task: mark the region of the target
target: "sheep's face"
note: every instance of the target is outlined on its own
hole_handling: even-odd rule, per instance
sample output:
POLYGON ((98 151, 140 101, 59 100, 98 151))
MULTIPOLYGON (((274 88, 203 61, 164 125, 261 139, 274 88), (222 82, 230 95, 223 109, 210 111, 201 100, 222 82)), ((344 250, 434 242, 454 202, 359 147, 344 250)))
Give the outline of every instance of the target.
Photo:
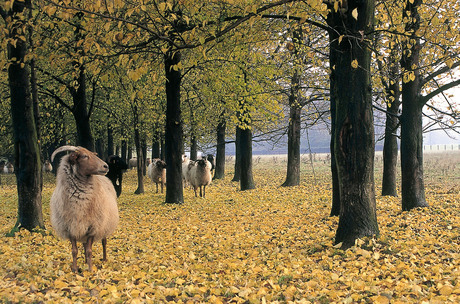
POLYGON ((158 167, 157 168, 161 169, 165 169, 166 168, 166 164, 163 160, 159 160, 154 164, 158 167))
POLYGON ((81 148, 76 151, 72 152, 69 157, 70 163, 76 167, 78 173, 85 176, 96 175, 105 175, 108 171, 108 167, 107 163, 102 160, 94 153, 84 148, 81 148))
POLYGON ((203 168, 206 167, 207 163, 207 160, 205 159, 201 159, 196 162, 198 166, 203 168))

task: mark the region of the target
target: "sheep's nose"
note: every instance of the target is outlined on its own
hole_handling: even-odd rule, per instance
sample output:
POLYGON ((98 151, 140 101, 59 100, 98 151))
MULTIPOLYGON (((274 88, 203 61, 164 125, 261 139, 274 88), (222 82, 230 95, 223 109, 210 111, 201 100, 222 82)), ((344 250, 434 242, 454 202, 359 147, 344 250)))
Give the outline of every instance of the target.
POLYGON ((102 166, 106 169, 108 169, 109 168, 107 164, 105 164, 102 166))

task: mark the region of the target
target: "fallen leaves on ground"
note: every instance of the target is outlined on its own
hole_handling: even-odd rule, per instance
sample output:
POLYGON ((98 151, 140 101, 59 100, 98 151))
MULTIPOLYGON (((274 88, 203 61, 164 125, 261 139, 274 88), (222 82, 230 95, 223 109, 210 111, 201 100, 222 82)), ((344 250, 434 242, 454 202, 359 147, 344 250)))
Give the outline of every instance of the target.
POLYGON ((132 194, 136 188, 135 173, 130 170, 125 178, 123 193, 119 199, 120 223, 116 233, 108 241, 108 261, 103 264, 101 244, 94 244, 94 272, 88 272, 84 263, 81 244, 78 263, 82 271, 77 274, 72 273, 70 243, 56 238, 49 221, 49 198, 54 188, 53 183, 45 184, 43 196, 45 223, 48 230, 42 233, 19 232, 15 237, 4 237, 16 222, 16 191, 14 187, 2 187, 0 202, 0 302, 20 303, 236 303, 460 303, 460 195, 458 186, 437 185, 426 192, 430 207, 401 213, 400 198, 377 197, 378 217, 381 236, 376 239, 361 240, 356 247, 344 251, 333 244, 338 218, 328 216, 330 211, 330 184, 327 171, 305 176, 301 187, 279 187, 283 180, 283 167, 278 171, 255 166, 256 190, 238 191, 238 184, 230 182, 231 176, 222 181, 215 181, 207 190, 207 199, 194 198, 192 189, 184 189, 185 203, 181 205, 163 205, 164 195, 154 193, 154 187, 146 181, 146 192, 140 196, 132 194))

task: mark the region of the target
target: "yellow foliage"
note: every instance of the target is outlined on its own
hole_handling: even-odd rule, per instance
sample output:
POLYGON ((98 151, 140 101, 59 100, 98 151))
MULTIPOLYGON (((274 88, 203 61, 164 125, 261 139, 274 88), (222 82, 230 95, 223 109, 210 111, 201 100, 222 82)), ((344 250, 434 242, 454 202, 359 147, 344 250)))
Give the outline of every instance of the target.
MULTIPOLYGON (((49 220, 49 199, 55 183, 45 183, 43 193, 43 205, 45 224, 49 230, 43 234, 21 231, 14 237, 4 237, 16 221, 17 192, 14 186, 0 185, 0 302, 25 303, 328 303, 460 303, 460 255, 459 244, 460 206, 459 171, 454 171, 451 177, 446 179, 430 178, 427 187, 427 199, 431 207, 402 213, 399 198, 377 196, 377 212, 381 236, 377 239, 361 239, 356 246, 345 251, 332 245, 338 222, 337 217, 330 217, 331 185, 328 165, 320 161, 315 162, 315 175, 308 162, 302 162, 302 185, 295 187, 278 187, 283 182, 285 162, 273 156, 254 163, 254 177, 258 189, 240 192, 228 173, 224 180, 215 180, 207 189, 207 199, 196 198, 189 188, 184 189, 185 204, 181 205, 163 205, 164 195, 154 193, 154 186, 146 181, 144 194, 135 195, 137 173, 133 169, 125 175, 122 194, 119 199, 120 223, 118 230, 108 241, 108 261, 101 262, 102 249, 100 244, 93 244, 94 272, 87 272, 80 244, 78 266, 85 271, 75 274, 70 271, 71 247, 69 242, 58 240, 51 228, 49 220)), ((428 162, 426 168, 428 175, 432 167, 428 162)))

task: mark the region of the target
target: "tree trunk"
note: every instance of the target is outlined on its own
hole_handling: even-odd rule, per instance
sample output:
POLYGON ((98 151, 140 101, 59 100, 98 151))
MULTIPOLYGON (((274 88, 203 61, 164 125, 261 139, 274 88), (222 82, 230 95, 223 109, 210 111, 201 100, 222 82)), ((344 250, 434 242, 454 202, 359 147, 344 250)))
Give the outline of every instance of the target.
POLYGON ((113 133, 113 129, 110 123, 109 122, 107 129, 107 156, 115 155, 114 154, 114 148, 113 133))
POLYGON ((241 173, 241 163, 240 165, 241 159, 240 149, 241 141, 241 132, 240 128, 236 127, 235 147, 235 156, 234 175, 232 181, 238 182, 240 181, 241 173))
MULTIPOLYGON (((190 159, 196 161, 197 159, 197 144, 196 135, 193 133, 192 133, 190 137, 190 159)), ((193 132, 193 130, 191 131, 193 132)))
POLYGON ((165 158, 167 166, 166 171, 166 179, 167 183, 166 192, 166 203, 183 203, 182 166, 182 157, 183 135, 181 113, 180 93, 181 77, 181 73, 177 66, 181 59, 181 55, 179 51, 174 51, 169 50, 165 55, 164 60, 165 64, 166 84, 166 96, 167 100, 166 119, 165 148, 166 149, 165 158))
MULTIPOLYGON (((134 193, 136 194, 140 194, 144 193, 144 179, 143 168, 145 167, 144 163, 143 150, 141 144, 140 135, 138 127, 136 127, 135 130, 135 143, 137 155, 137 167, 138 187, 134 193)), ((136 113, 137 111, 137 106, 136 108, 136 113)))
MULTIPOLYGON (((396 181, 397 177, 397 171, 398 149, 397 136, 394 134, 398 127, 399 123, 398 118, 391 115, 392 114, 386 114, 385 137, 383 149, 383 166, 382 189, 382 196, 397 196, 397 185, 396 181)), ((394 109, 387 107, 387 112, 389 113, 398 114, 393 112, 394 109)))
POLYGON ((127 142, 126 140, 122 140, 121 149, 121 157, 123 161, 127 164, 128 164, 127 151, 127 142))
MULTIPOLYGON (((287 170, 286 179, 282 186, 298 186, 300 183, 300 150, 301 128, 301 107, 297 101, 290 104, 290 116, 288 130, 288 149, 287 170)), ((296 97, 290 97, 291 99, 296 97)))
POLYGON ((383 151, 383 167, 382 190, 382 196, 397 196, 397 183, 396 185, 397 173, 398 147, 396 132, 399 126, 399 122, 398 113, 401 102, 400 98, 399 75, 399 68, 395 58, 395 54, 392 49, 392 55, 390 55, 390 61, 391 65, 389 73, 389 83, 387 95, 388 101, 386 111, 385 135, 383 151))
POLYGON ((95 149, 92 151, 95 152, 103 159, 104 157, 104 143, 102 138, 98 138, 95 143, 95 149))
POLYGON ((255 188, 253 177, 252 162, 252 132, 250 128, 246 128, 244 129, 240 129, 240 142, 239 147, 240 153, 239 151, 240 159, 240 189, 241 191, 253 189, 255 188))
POLYGON ((144 176, 146 176, 147 171, 146 173, 147 165, 146 167, 147 161, 147 144, 145 136, 144 135, 141 141, 142 154, 143 158, 143 162, 142 171, 144 176))
POLYGON ((159 125, 155 124, 153 132, 152 145, 152 160, 156 158, 160 158, 160 145, 161 137, 159 129, 159 125))
POLYGON ((420 40, 416 33, 420 26, 420 17, 418 13, 418 7, 421 3, 421 0, 416 0, 412 4, 408 1, 402 15, 409 20, 406 26, 406 32, 411 34, 410 40, 403 44, 403 55, 401 60, 401 64, 403 75, 402 94, 401 135, 401 168, 402 182, 401 186, 402 200, 402 210, 408 210, 417 207, 427 207, 428 204, 425 199, 425 195, 423 171, 423 147, 422 124, 422 109, 423 105, 421 101, 419 65, 420 67, 420 40))
POLYGON ((128 148, 127 159, 128 159, 127 163, 129 163, 129 160, 133 157, 132 154, 133 156, 132 145, 131 147, 132 143, 130 140, 128 143, 128 148))
POLYGON ((300 96, 301 79, 301 72, 297 63, 297 62, 301 60, 300 54, 302 39, 302 27, 295 29, 293 33, 293 43, 294 47, 293 52, 294 57, 293 68, 294 72, 291 78, 289 101, 290 112, 288 130, 288 153, 286 178, 282 186, 296 186, 300 184, 300 156, 301 124, 301 110, 302 108, 300 96))
MULTIPOLYGON (((160 141, 160 157, 162 160, 166 160, 165 153, 166 153, 165 149, 166 151, 165 145, 166 147, 165 141, 166 140, 162 138, 160 141)), ((183 151, 183 146, 181 149, 181 156, 183 151)))
POLYGON ((91 151, 95 150, 94 140, 92 135, 90 123, 90 119, 87 108, 86 91, 86 81, 85 70, 84 66, 81 66, 79 76, 77 79, 78 83, 78 88, 74 90, 72 94, 74 107, 73 105, 72 113, 75 119, 77 131, 77 145, 84 147, 91 151))
POLYGON ((11 106, 11 110, 14 138, 15 160, 15 172, 17 181, 18 201, 18 219, 12 232, 20 228, 31 230, 35 228, 45 228, 42 211, 42 202, 41 198, 42 186, 41 164, 37 133, 30 87, 29 67, 24 61, 27 50, 26 42, 19 38, 25 32, 26 20, 22 20, 18 17, 25 8, 25 2, 21 2, 15 1, 9 16, 6 21, 8 29, 10 28, 9 36, 16 44, 8 43, 7 47, 8 53, 8 58, 11 63, 8 68, 8 77, 10 90, 11 106), (12 61, 13 57, 17 60, 12 61))
POLYGON ((225 175, 225 139, 226 127, 226 123, 225 119, 221 119, 217 126, 217 137, 216 160, 216 165, 215 170, 214 179, 223 179, 225 175))
POLYGON ((343 249, 354 245, 356 239, 368 236, 378 235, 379 231, 377 222, 374 183, 374 132, 372 106, 372 94, 370 74, 370 68, 371 54, 367 39, 362 39, 363 35, 372 32, 375 6, 374 0, 355 0, 347 2, 349 7, 336 11, 332 8, 327 20, 331 30, 344 37, 342 41, 334 40, 330 45, 336 67, 331 65, 334 70, 334 92, 330 93, 336 97, 336 104, 334 142, 334 149, 338 172, 341 208, 335 243, 342 243, 343 249), (351 14, 357 8, 357 21, 351 14))
MULTIPOLYGON (((330 82, 331 100, 330 110, 331 112, 331 134, 330 145, 331 165, 332 187, 332 204, 330 216, 339 216, 341 207, 340 202, 340 194, 339 179, 336 159, 335 156, 335 136, 334 136, 336 128, 335 123, 336 110, 335 96, 333 96, 332 92, 337 90, 334 87, 333 81, 330 82)), ((331 78, 334 73, 335 72, 331 72, 331 78)))

